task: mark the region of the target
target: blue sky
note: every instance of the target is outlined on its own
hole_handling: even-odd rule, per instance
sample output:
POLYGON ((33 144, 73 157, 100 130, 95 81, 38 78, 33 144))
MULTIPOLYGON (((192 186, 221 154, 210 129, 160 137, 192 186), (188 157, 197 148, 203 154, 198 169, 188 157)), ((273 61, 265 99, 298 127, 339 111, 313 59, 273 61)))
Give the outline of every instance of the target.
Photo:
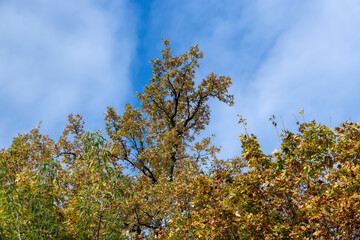
POLYGON ((260 1, 218 0, 149 1, 103 0, 52 1, 40 0, 22 0, 18 1, 0 1, 0 147, 7 147, 16 133, 29 132, 41 119, 43 132, 57 139, 66 124, 68 113, 82 113, 88 130, 103 129, 105 107, 111 105, 121 112, 125 103, 139 104, 134 93, 141 90, 151 76, 152 69, 149 60, 159 56, 163 37, 169 37, 175 53, 183 53, 191 44, 198 44, 205 56, 198 74, 199 80, 212 72, 231 76, 233 83, 231 91, 235 96, 235 106, 230 107, 212 101, 212 122, 202 136, 217 135, 214 143, 223 147, 222 157, 231 157, 240 153, 239 135, 244 129, 237 124, 237 114, 243 115, 249 122, 248 131, 255 133, 268 153, 279 144, 276 133, 268 119, 273 114, 283 121, 286 128, 295 129, 295 116, 301 109, 305 109, 305 119, 334 125, 345 120, 360 121, 360 2, 356 0, 291 1, 279 0, 260 1))

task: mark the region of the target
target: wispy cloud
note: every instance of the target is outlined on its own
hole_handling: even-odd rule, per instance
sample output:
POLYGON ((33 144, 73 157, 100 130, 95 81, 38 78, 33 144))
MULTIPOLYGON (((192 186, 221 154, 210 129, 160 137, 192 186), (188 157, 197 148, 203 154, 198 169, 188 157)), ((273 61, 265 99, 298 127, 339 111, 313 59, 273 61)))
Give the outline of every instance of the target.
POLYGON ((135 26, 131 6, 125 1, 93 1, 89 0, 65 1, 27 0, 23 1, 0 1, 0 105, 2 113, 0 117, 1 123, 1 145, 8 144, 10 139, 19 131, 28 131, 40 120, 44 121, 45 132, 54 130, 57 135, 65 125, 67 113, 84 113, 91 127, 98 128, 102 123, 103 114, 107 105, 122 104, 131 87, 129 67, 135 46, 135 26))
POLYGON ((259 119, 268 117, 272 114, 284 117, 285 127, 290 127, 294 125, 293 113, 297 113, 300 109, 305 109, 305 119, 310 120, 314 119, 327 124, 337 124, 350 118, 355 121, 359 120, 360 115, 356 109, 360 102, 359 92, 360 80, 360 71, 357 67, 360 63, 360 31, 355 30, 360 28, 360 4, 356 1, 339 2, 335 1, 309 2, 299 13, 297 17, 289 27, 279 35, 273 47, 256 72, 245 95, 247 99, 249 118, 260 126, 254 126, 258 133, 262 132, 268 135, 264 137, 264 142, 269 142, 271 131, 259 119))
MULTIPOLYGON (((234 83, 232 90, 235 94, 237 105, 233 108, 226 108, 219 104, 213 104, 213 121, 208 131, 216 133, 217 143, 223 146, 224 156, 231 156, 241 150, 236 139, 241 127, 237 125, 236 114, 243 114, 249 121, 249 131, 256 133, 268 152, 277 145, 277 134, 268 119, 272 114, 282 117, 285 127, 294 127, 295 120, 292 115, 304 108, 307 120, 315 119, 329 125, 331 117, 333 124, 350 118, 354 121, 359 120, 360 115, 357 109, 360 103, 359 91, 360 81, 360 71, 358 67, 360 63, 360 3, 356 1, 285 1, 281 0, 267 1, 248 1, 186 1, 180 6, 175 7, 174 2, 159 4, 153 11, 154 21, 153 28, 162 28, 162 35, 175 39, 174 44, 184 49, 190 44, 198 43, 205 53, 205 58, 200 75, 211 72, 230 75, 234 83)), ((280 128, 282 124, 279 118, 280 128)))

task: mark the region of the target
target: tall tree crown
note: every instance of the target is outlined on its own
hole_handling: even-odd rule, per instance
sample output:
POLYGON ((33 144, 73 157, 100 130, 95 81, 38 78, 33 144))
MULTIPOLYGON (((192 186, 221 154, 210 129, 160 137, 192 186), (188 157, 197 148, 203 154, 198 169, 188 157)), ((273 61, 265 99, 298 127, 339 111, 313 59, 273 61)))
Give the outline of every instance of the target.
POLYGON ((178 56, 174 56, 168 40, 164 39, 162 53, 162 59, 155 59, 151 60, 153 68, 153 76, 150 80, 150 84, 144 87, 143 92, 136 93, 141 102, 141 109, 134 109, 132 105, 126 105, 124 113, 122 117, 118 115, 113 108, 109 107, 106 116, 107 133, 115 141, 114 150, 118 156, 139 170, 155 182, 157 181, 157 175, 173 179, 176 165, 180 164, 182 159, 189 158, 187 150, 196 135, 208 125, 210 118, 210 109, 208 102, 210 98, 215 98, 229 105, 233 105, 233 95, 228 94, 228 88, 232 85, 229 77, 211 73, 197 85, 195 79, 195 71, 200 66, 199 61, 203 56, 197 45, 191 46, 188 52, 178 56))

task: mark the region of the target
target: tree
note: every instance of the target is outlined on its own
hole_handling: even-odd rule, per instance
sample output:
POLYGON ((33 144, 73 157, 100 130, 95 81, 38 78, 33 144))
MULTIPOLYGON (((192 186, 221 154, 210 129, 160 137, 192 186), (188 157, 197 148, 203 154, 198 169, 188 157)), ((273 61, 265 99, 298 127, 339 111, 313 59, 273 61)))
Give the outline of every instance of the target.
POLYGON ((233 105, 233 96, 227 93, 232 81, 229 77, 210 74, 196 86, 195 79, 195 71, 199 66, 199 61, 203 56, 196 45, 192 46, 185 54, 173 57, 168 39, 163 41, 165 47, 162 51, 163 60, 159 59, 152 60, 154 71, 149 85, 145 86, 143 93, 137 93, 138 98, 142 101, 141 109, 137 109, 130 105, 126 105, 123 116, 119 116, 113 108, 109 107, 106 116, 107 133, 112 141, 111 154, 116 160, 128 163, 133 171, 139 171, 134 186, 135 193, 126 208, 129 209, 127 219, 133 219, 127 224, 141 233, 144 229, 148 233, 157 235, 161 228, 166 227, 167 216, 176 202, 172 196, 181 183, 188 181, 193 175, 201 170, 201 166, 207 159, 208 153, 214 152, 209 148, 210 140, 206 139, 194 145, 195 136, 199 134, 210 121, 210 109, 207 103, 210 98, 215 98, 229 105, 233 105), (191 148, 197 149, 194 154, 191 148))
POLYGON ((12 145, 6 150, 2 149, 0 152, 0 238, 9 239, 36 239, 34 238, 46 239, 67 238, 68 234, 62 211, 62 204, 63 199, 61 177, 63 170, 59 160, 55 158, 54 141, 48 137, 39 133, 39 128, 37 127, 32 130, 30 134, 19 134, 13 141, 12 145))
POLYGON ((165 234, 166 238, 185 239, 189 234, 198 239, 354 239, 358 239, 360 235, 359 227, 360 221, 359 199, 360 188, 359 159, 360 137, 360 122, 354 123, 347 121, 335 129, 313 122, 303 123, 299 126, 299 133, 293 133, 288 130, 284 130, 281 136, 281 151, 275 150, 272 155, 267 155, 262 152, 255 136, 246 134, 240 136, 242 144, 242 157, 214 164, 210 174, 201 174, 194 178, 183 193, 192 197, 190 204, 185 201, 180 201, 182 205, 192 215, 189 222, 188 217, 177 214, 171 216, 171 225, 165 234), (248 171, 242 172, 239 168, 247 167, 248 171))
MULTIPOLYGON (((162 59, 152 59, 154 71, 150 83, 137 95, 141 102, 140 109, 127 104, 121 116, 112 107, 108 107, 105 118, 107 138, 98 131, 84 131, 84 122, 81 115, 69 115, 69 122, 58 142, 40 133, 38 125, 28 134, 18 134, 9 148, 0 150, 0 239, 232 239, 360 239, 360 122, 354 123, 347 121, 334 128, 319 124, 314 121, 300 124, 296 133, 283 128, 280 138, 280 149, 270 154, 263 153, 256 137, 247 133, 246 120, 241 118, 239 122, 245 126, 245 134, 240 135, 242 155, 225 161, 215 156, 221 150, 211 144, 211 138, 198 139, 198 135, 210 122, 209 100, 214 98, 229 105, 233 105, 233 96, 227 93, 232 81, 229 77, 210 74, 200 82, 195 79, 195 72, 203 55, 195 44, 183 55, 173 56, 168 39, 163 42, 162 59)), ((273 125, 277 126, 272 116, 273 125)))

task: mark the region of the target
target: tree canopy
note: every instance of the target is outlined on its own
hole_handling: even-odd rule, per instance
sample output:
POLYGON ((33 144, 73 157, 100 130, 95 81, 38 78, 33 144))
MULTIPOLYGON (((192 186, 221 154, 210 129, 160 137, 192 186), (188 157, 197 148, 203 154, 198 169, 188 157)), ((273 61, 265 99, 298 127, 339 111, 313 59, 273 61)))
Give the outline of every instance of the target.
MULTIPOLYGON (((41 133, 39 125, 29 133, 20 134, 14 138, 11 146, 0 151, 0 239, 356 239, 360 238, 360 123, 347 121, 334 128, 312 121, 299 123, 296 133, 283 128, 280 136, 280 149, 265 155, 254 135, 246 133, 240 135, 239 147, 243 153, 230 159, 218 159, 217 154, 221 148, 212 145, 210 137, 199 140, 199 135, 210 122, 209 100, 214 99, 231 106, 233 102, 233 95, 227 93, 232 83, 229 77, 212 73, 201 80, 195 79, 195 74, 200 65, 199 61, 203 56, 197 45, 191 46, 188 52, 178 56, 173 55, 169 41, 165 39, 161 59, 152 59, 153 75, 149 83, 137 96, 141 102, 141 107, 137 108, 127 103, 122 114, 118 114, 113 107, 108 107, 105 116, 106 136, 99 131, 84 131, 84 121, 81 115, 71 115, 61 137, 56 141, 41 133)), ((239 124, 246 126, 246 119, 240 118, 239 124)))

